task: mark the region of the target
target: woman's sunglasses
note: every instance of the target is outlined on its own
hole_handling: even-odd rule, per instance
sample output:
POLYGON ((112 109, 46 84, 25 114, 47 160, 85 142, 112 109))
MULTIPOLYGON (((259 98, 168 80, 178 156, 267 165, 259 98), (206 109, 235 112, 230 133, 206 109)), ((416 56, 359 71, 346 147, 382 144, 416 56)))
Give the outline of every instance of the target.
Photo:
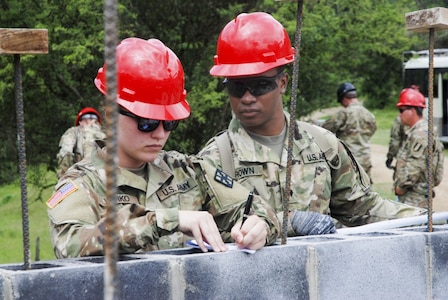
POLYGON ((234 97, 241 98, 247 90, 254 96, 260 96, 265 94, 274 90, 278 87, 276 81, 280 77, 285 73, 282 71, 276 75, 272 77, 252 77, 247 79, 228 79, 226 78, 223 82, 229 95, 234 97))
POLYGON ((179 123, 179 120, 162 120, 164 121, 159 120, 143 118, 135 115, 128 111, 121 109, 119 109, 119 113, 126 116, 130 117, 136 120, 137 122, 137 127, 139 131, 146 132, 151 132, 157 129, 161 121, 163 125, 163 127, 166 131, 170 131, 175 130, 179 123))

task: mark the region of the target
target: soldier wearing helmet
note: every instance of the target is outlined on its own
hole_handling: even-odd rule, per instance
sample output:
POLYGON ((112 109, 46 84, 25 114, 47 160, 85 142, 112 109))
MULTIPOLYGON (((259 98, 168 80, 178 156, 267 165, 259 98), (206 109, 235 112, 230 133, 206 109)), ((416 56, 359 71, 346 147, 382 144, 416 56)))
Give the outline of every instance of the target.
POLYGON ((337 100, 344 108, 328 118, 321 126, 326 129, 336 134, 337 137, 347 144, 355 157, 370 177, 370 172, 372 167, 371 156, 370 140, 376 130, 376 123, 374 115, 369 111, 358 101, 356 89, 354 85, 348 82, 344 82, 337 88, 337 100))
POLYGON ((57 155, 58 164, 57 175, 60 179, 70 166, 80 161, 85 157, 90 155, 94 147, 95 140, 104 140, 106 136, 101 127, 102 123, 102 119, 100 113, 95 108, 89 107, 85 107, 78 112, 75 122, 75 126, 71 127, 64 132, 60 139, 59 145, 60 149, 57 155))
MULTIPOLYGON (((428 184, 428 170, 427 166, 428 150, 428 125, 423 116, 423 109, 426 108, 426 102, 424 96, 418 90, 411 88, 406 88, 401 91, 397 105, 401 122, 408 128, 405 134, 405 139, 397 155, 396 169, 394 175, 394 188, 400 202, 422 207, 426 206, 427 199, 430 191, 428 184)), ((437 186, 441 182, 443 175, 443 147, 436 134, 434 130, 432 150, 433 150, 432 162, 432 170, 433 186, 437 186)))
MULTIPOLYGON (((190 115, 190 107, 186 99, 183 68, 177 56, 158 39, 127 38, 117 46, 116 55, 118 87, 116 100, 119 108, 117 128, 118 134, 117 146, 118 172, 117 215, 115 223, 120 227, 119 253, 130 253, 172 248, 184 247, 187 239, 195 239, 203 251, 208 251, 205 242, 216 252, 227 251, 225 243, 234 241, 239 248, 257 249, 274 242, 278 235, 278 223, 275 213, 258 195, 254 197, 250 215, 242 225, 243 210, 250 191, 200 159, 173 151, 167 152, 162 150, 172 130, 176 128, 179 122, 190 115)), ((84 160, 71 168, 57 184, 53 195, 47 202, 53 247, 57 258, 95 255, 102 255, 104 251, 104 223, 106 212, 105 163, 106 149, 97 147, 90 160, 84 160)), ((106 94, 105 65, 99 71, 94 83, 102 93, 106 94)))
MULTIPOLYGON (((398 152, 402 145, 406 137, 405 133, 409 128, 408 126, 404 125, 401 121, 399 113, 394 120, 390 132, 390 137, 388 151, 386 155, 386 166, 387 168, 395 170, 395 166, 392 166, 393 159, 396 159, 398 152)), ((413 84, 409 87, 418 91, 419 91, 419 86, 413 84)))
POLYGON ((291 45, 289 37, 283 26, 267 12, 241 13, 225 26, 218 37, 217 50, 210 73, 212 76, 223 77, 226 90, 234 116, 226 131, 212 138, 199 154, 215 166, 222 169, 248 188, 254 188, 254 192, 268 200, 277 213, 278 218, 283 221, 283 198, 285 194, 288 151, 288 143, 287 134, 289 126, 294 126, 294 144, 292 150, 292 163, 291 167, 288 235, 302 235, 332 233, 334 229, 332 217, 349 227, 388 219, 422 214, 426 210, 386 200, 370 190, 370 179, 345 145, 339 141, 333 133, 321 127, 298 121, 290 125, 290 116, 283 108, 282 97, 288 85, 289 77, 285 69, 287 65, 293 62, 295 52, 291 45))

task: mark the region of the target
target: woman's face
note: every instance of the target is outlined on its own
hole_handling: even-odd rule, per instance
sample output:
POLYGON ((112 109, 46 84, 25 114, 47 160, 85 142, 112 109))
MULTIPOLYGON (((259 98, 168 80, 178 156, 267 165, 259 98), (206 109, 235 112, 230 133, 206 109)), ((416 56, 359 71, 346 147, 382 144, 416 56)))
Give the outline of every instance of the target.
POLYGON ((159 153, 163 148, 170 134, 170 131, 166 131, 163 126, 162 121, 154 131, 147 132, 143 132, 138 129, 137 120, 131 117, 119 114, 118 119, 118 124, 117 128, 118 132, 118 155, 119 161, 118 163, 120 167, 129 168, 139 168, 145 163, 154 161, 157 157, 159 153))

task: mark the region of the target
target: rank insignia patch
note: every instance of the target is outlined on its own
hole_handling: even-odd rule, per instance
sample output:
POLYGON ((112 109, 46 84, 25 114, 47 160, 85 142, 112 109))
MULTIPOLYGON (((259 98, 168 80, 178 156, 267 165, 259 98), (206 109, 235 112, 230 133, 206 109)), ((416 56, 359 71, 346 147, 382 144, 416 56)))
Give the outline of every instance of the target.
POLYGON ((78 187, 71 181, 70 181, 66 183, 60 188, 58 190, 46 203, 49 208, 52 209, 64 199, 69 195, 78 189, 78 187))
POLYGON ((226 186, 227 187, 232 188, 233 186, 233 179, 228 175, 222 171, 217 169, 215 173, 214 180, 226 186))

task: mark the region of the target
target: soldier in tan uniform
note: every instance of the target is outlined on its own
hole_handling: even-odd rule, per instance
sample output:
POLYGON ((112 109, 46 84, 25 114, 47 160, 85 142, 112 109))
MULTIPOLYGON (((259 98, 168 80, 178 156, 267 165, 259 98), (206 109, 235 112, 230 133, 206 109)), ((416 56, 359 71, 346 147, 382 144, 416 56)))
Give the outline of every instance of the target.
POLYGON ((75 126, 68 129, 61 137, 59 144, 60 149, 57 155, 58 165, 57 175, 59 179, 67 170, 70 166, 82 160, 86 156, 90 155, 94 147, 95 140, 104 140, 106 136, 101 127, 102 123, 102 119, 100 113, 95 109, 91 107, 85 107, 78 112, 75 122, 75 126))
MULTIPOLYGON (((406 88, 400 93, 399 100, 397 104, 400 114, 401 122, 409 128, 405 133, 405 139, 398 153, 396 168, 394 175, 394 184, 395 192, 400 202, 422 207, 426 206, 428 196, 429 191, 427 162, 428 154, 428 125, 423 116, 423 110, 426 106, 425 99, 423 95, 417 90, 410 88, 406 88)), ((444 159, 443 152, 443 146, 436 135, 433 131, 432 160, 432 169, 433 185, 436 186, 440 183, 443 177, 443 163, 444 159)))
POLYGON ((337 94, 338 101, 344 108, 328 118, 321 126, 326 129, 331 131, 349 147, 352 153, 370 177, 372 164, 371 159, 371 155, 370 140, 376 130, 376 123, 374 115, 369 111, 358 101, 356 88, 350 82, 345 82, 338 87, 337 94))
POLYGON ((354 158, 350 150, 331 132, 321 127, 298 121, 290 125, 290 116, 283 108, 282 96, 287 88, 289 77, 284 70, 284 66, 294 61, 294 52, 287 33, 283 26, 270 15, 262 12, 239 15, 225 26, 219 35, 214 65, 210 71, 211 75, 225 78, 224 82, 234 116, 225 132, 212 138, 199 154, 217 167, 221 168, 247 187, 254 187, 254 192, 268 200, 275 210, 280 220, 283 220, 283 201, 287 178, 288 139, 286 139, 289 126, 294 126, 294 132, 292 152, 291 187, 289 207, 289 235, 301 235, 331 233, 332 216, 346 226, 353 226, 380 221, 423 214, 426 210, 380 198, 378 194, 371 191, 369 176, 354 158), (308 219, 316 221, 310 227, 306 226, 308 219))
MULTIPOLYGON (((129 38, 122 41, 116 48, 118 89, 117 101, 119 108, 117 128, 118 132, 117 156, 119 168, 117 172, 118 202, 116 223, 119 227, 119 253, 132 253, 152 250, 183 247, 187 238, 194 238, 203 251, 207 251, 205 241, 217 252, 227 251, 226 242, 235 242, 239 248, 258 249, 275 241, 279 230, 275 212, 259 196, 255 195, 250 214, 242 226, 243 210, 250 192, 223 172, 212 167, 200 159, 190 157, 174 151, 166 152, 162 150, 172 130, 176 128, 181 119, 188 118, 190 111, 184 88, 184 74, 182 66, 176 55, 160 41, 156 39, 145 40, 137 38, 129 38)), ((105 223, 106 207, 105 148, 98 148, 91 157, 76 164, 68 170, 56 185, 54 194, 47 202, 53 247, 57 258, 97 255, 104 255, 105 223)), ((99 69, 95 84, 102 93, 106 93, 105 67, 99 69)))

